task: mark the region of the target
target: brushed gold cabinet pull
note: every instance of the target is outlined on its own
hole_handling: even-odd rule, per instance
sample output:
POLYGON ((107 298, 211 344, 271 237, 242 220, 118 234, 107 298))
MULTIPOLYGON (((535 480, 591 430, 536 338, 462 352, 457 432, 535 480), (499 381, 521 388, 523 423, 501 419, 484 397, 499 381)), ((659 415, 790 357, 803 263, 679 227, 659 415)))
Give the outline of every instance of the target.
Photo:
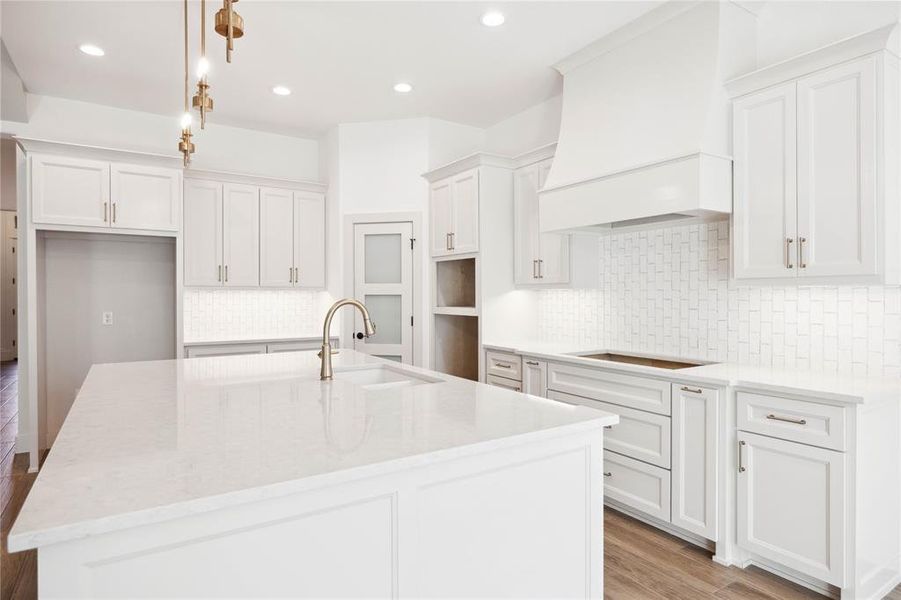
POLYGON ((788 417, 784 417, 773 414, 767 414, 765 419, 780 421, 800 425, 806 425, 807 423, 806 419, 797 419, 788 417))
POLYGON ((791 261, 791 245, 794 241, 793 238, 786 238, 785 245, 785 262, 786 268, 791 269, 794 267, 791 261))
POLYGON ((746 444, 746 441, 739 441, 738 454, 738 464, 739 462, 738 471, 741 472, 745 472, 746 470, 743 463, 743 449, 746 444))
POLYGON ((804 237, 799 237, 799 268, 803 269, 807 267, 807 266, 804 260, 804 243, 808 240, 804 237))
POLYGON ((697 394, 702 394, 703 390, 699 388, 691 388, 686 386, 682 386, 681 391, 694 393, 697 394))

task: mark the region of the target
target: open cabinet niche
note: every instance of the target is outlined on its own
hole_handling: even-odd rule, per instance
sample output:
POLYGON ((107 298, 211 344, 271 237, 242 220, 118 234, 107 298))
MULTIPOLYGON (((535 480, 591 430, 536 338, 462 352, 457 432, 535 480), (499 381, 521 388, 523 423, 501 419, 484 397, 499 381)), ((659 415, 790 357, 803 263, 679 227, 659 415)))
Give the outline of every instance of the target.
POLYGON ((472 316, 450 315, 436 314, 435 319, 435 369, 440 372, 475 381, 479 380, 479 336, 478 317, 472 316))
POLYGON ((446 260, 436 262, 436 307, 476 308, 476 258, 467 258, 456 260, 446 260))

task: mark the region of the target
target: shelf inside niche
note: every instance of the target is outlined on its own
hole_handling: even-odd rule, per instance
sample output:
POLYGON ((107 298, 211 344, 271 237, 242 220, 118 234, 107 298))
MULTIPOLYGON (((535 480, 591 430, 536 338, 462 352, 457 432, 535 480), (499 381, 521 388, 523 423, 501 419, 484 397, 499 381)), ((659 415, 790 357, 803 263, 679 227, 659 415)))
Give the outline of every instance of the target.
POLYGON ((435 330, 435 369, 440 372, 471 380, 478 381, 479 373, 479 335, 478 318, 473 316, 435 314, 434 318, 435 330))
POLYGON ((476 258, 467 258, 463 259, 436 261, 436 308, 467 308, 476 309, 476 258))

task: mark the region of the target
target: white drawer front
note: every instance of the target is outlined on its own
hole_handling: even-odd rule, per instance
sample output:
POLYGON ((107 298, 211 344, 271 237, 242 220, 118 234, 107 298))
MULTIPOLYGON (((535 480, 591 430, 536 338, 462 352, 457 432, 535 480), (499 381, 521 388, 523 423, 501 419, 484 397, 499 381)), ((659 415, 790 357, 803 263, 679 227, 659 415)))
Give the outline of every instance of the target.
POLYGON ((846 446, 846 424, 845 409, 841 407, 748 392, 737 392, 737 419, 738 429, 830 449, 844 451, 846 446))
POLYGON ((605 496, 638 510, 665 521, 670 522, 670 471, 604 450, 604 466, 605 496))
POLYGON ((667 415, 671 414, 671 384, 666 381, 620 374, 602 370, 550 363, 548 367, 548 389, 585 397, 641 410, 667 415))
POLYGON ((494 351, 487 351, 486 358, 487 374, 521 381, 522 376, 521 365, 521 357, 515 354, 506 353, 494 351))
POLYGON ((494 386, 509 389, 517 392, 521 392, 521 382, 501 377, 491 375, 487 375, 487 384, 494 386))
POLYGON ((620 416, 620 423, 606 430, 604 436, 604 448, 667 469, 671 467, 671 422, 669 417, 628 408, 604 402, 580 398, 563 393, 553 391, 548 393, 548 398, 574 404, 581 404, 616 414, 620 416))

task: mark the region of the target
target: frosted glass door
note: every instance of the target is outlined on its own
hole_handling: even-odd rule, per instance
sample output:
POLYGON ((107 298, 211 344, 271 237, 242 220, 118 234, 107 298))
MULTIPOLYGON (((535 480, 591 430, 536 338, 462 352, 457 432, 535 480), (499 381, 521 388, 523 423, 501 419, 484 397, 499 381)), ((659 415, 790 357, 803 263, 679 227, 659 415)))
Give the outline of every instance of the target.
POLYGON ((376 327, 376 334, 367 338, 361 337, 362 321, 357 313, 355 317, 353 343, 356 350, 412 365, 413 324, 412 317, 413 300, 412 295, 412 251, 409 240, 413 237, 411 222, 355 224, 354 250, 355 254, 354 276, 355 282, 354 296, 365 304, 376 327))

